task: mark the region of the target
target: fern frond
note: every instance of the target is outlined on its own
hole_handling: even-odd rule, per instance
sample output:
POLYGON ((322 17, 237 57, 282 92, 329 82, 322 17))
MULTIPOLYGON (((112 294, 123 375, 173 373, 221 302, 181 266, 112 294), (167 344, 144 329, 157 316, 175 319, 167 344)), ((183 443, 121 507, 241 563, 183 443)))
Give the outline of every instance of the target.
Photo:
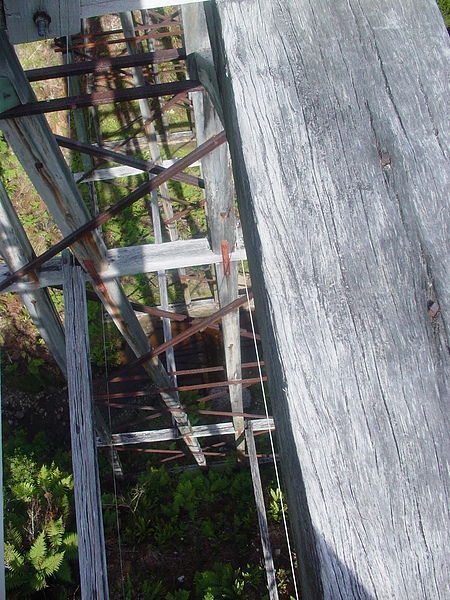
POLYGON ((27 584, 28 580, 28 573, 23 569, 16 571, 5 571, 5 582, 7 590, 14 590, 23 587, 27 584))
POLYGON ((63 552, 51 554, 45 558, 41 565, 41 571, 45 573, 46 577, 50 577, 56 573, 60 567, 62 563, 64 558, 64 550, 63 552))
POLYGON ((42 531, 36 539, 34 543, 28 552, 28 556, 30 561, 37 571, 40 570, 41 566, 43 562, 46 557, 47 551, 47 547, 45 539, 45 531, 42 531))
POLYGON ((22 536, 17 528, 13 526, 9 522, 6 533, 6 540, 10 543, 19 551, 23 552, 22 536))
POLYGON ((45 574, 41 571, 36 571, 30 581, 30 584, 34 592, 35 591, 39 591, 44 589, 48 587, 48 585, 45 574))
POLYGON ((69 533, 63 537, 63 545, 65 552, 66 557, 70 560, 76 560, 78 557, 78 541, 76 533, 69 533))
POLYGON ((56 550, 61 546, 64 532, 64 526, 63 521, 61 517, 55 521, 51 520, 47 523, 46 528, 46 532, 52 548, 56 550))
POLYGON ((23 481, 11 486, 11 490, 13 493, 16 499, 21 500, 25 502, 31 502, 32 499, 36 492, 36 487, 33 482, 27 481, 23 481))
POLYGON ((4 546, 4 562, 6 571, 17 572, 24 563, 25 559, 21 553, 10 543, 6 542, 4 546))

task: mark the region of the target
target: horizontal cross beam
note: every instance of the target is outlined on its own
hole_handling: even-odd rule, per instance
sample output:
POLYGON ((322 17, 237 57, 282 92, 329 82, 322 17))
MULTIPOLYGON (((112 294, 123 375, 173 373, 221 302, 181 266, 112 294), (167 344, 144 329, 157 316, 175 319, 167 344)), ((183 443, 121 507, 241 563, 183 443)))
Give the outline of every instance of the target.
MULTIPOLYGON (((207 238, 201 239, 178 240, 174 242, 165 242, 161 244, 145 244, 137 246, 118 248, 108 250, 104 268, 101 273, 104 282, 117 277, 171 270, 221 263, 223 259, 221 254, 215 254, 211 249, 207 238)), ((44 287, 57 287, 62 285, 62 262, 60 257, 54 257, 46 262, 39 270, 38 276, 28 281, 17 281, 8 287, 8 291, 14 292, 38 289, 44 287)), ((0 264, 0 288, 10 279, 10 272, 6 264, 0 264)), ((244 249, 240 249, 230 254, 231 261, 246 260, 246 254, 244 249)))
MULTIPOLYGON (((189 328, 175 336, 170 340, 161 344, 157 347, 137 358, 130 361, 114 375, 106 380, 112 382, 118 377, 129 371, 131 369, 141 365, 165 352, 169 348, 173 347, 204 329, 211 323, 217 322, 224 316, 246 304, 248 300, 247 294, 238 298, 212 315, 193 324, 189 328)), ((254 294, 250 293, 249 298, 250 300, 254 294)))
POLYGON ((70 76, 79 76, 92 73, 97 74, 108 73, 112 71, 139 66, 144 66, 151 64, 185 59, 186 55, 183 49, 169 49, 151 52, 115 57, 87 60, 79 62, 48 67, 32 69, 25 71, 27 79, 32 82, 70 76))
POLYGON ((10 109, 0 113, 0 120, 14 118, 87 107, 136 100, 146 98, 157 98, 165 96, 171 96, 181 92, 192 91, 199 91, 204 88, 199 81, 191 80, 186 80, 182 81, 175 81, 167 83, 148 85, 120 90, 112 90, 104 92, 98 92, 44 101, 21 104, 10 109))
MULTIPOLYGON (((173 427, 168 429, 157 430, 142 432, 135 432, 116 434, 112 434, 112 442, 113 446, 118 446, 128 444, 152 443, 171 441, 181 438, 178 430, 173 427)), ((196 438, 226 435, 235 435, 234 423, 230 422, 228 423, 221 423, 195 426, 191 427, 196 438)), ((252 421, 254 432, 266 431, 276 429, 272 418, 267 419, 256 419, 252 421)), ((100 439, 97 442, 98 447, 107 446, 100 439)))

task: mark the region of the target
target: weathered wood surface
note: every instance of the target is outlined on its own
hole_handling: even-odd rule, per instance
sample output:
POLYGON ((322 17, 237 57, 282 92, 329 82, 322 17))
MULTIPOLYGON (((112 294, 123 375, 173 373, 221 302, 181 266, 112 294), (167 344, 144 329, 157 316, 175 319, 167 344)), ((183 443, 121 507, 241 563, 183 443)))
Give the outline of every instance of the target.
POLYGON ((3 0, 3 4, 5 19, 5 23, 11 43, 15 44, 24 43, 41 40, 37 25, 34 20, 36 13, 40 12, 44 12, 50 17, 50 21, 48 25, 45 29, 45 38, 52 38, 69 35, 80 31, 80 0, 71 0, 69 3, 64 0, 43 0, 39 1, 33 0, 3 0))
MULTIPOLYGON (((118 446, 130 444, 152 443, 175 440, 181 438, 178 430, 174 428, 166 429, 112 434, 112 442, 114 446, 118 446)), ((235 431, 233 422, 193 426, 194 435, 198 438, 222 435, 234 435, 235 431)), ((253 428, 253 432, 262 432, 275 429, 273 419, 269 418, 269 420, 265 419, 256 419, 252 420, 253 428)), ((97 444, 99 447, 111 445, 98 440, 97 444)))
MULTIPOLYGON (((95 171, 90 176, 83 178, 84 182, 102 181, 142 174, 142 173, 147 171, 129 166, 120 166, 118 167, 102 168, 95 171)), ((167 168, 177 163, 177 159, 163 160, 161 167, 167 168)), ((79 180, 83 177, 84 173, 74 173, 75 182, 79 180)), ((191 165, 192 168, 200 165, 200 162, 196 162, 191 165)))
POLYGON ((268 585, 269 600, 278 600, 278 592, 270 540, 262 486, 254 437, 253 428, 253 423, 249 421, 245 430, 245 436, 247 444, 251 474, 252 478, 260 532, 261 541, 268 585))
MULTIPOLYGON (((179 240, 175 242, 166 242, 158 247, 154 244, 145 244, 138 246, 113 249, 108 250, 104 268, 101 273, 104 282, 117 277, 136 274, 155 272, 161 270, 170 270, 182 267, 190 267, 213 264, 222 262, 222 255, 213 253, 207 240, 203 239, 179 240)), ((48 286, 57 286, 62 284, 62 263, 60 258, 55 257, 47 262, 39 271, 39 282, 16 282, 9 287, 7 291, 18 291, 48 286)), ((230 254, 232 263, 239 260, 246 260, 246 254, 244 249, 240 249, 230 254)), ((0 284, 11 272, 7 265, 0 264, 0 284)))
POLYGON ((450 301, 450 207, 448 202, 450 138, 448 93, 450 44, 437 4, 423 0, 343 0, 264 2, 219 0, 205 6, 210 24, 239 203, 287 488, 304 598, 450 598, 449 439, 448 337, 450 301), (433 318, 426 309, 429 301, 437 301, 441 309, 433 318))
POLYGON ((72 267, 70 253, 66 251, 64 263, 64 297, 67 358, 68 387, 73 470, 81 589, 82 599, 108 600, 108 588, 105 545, 103 527, 100 486, 94 430, 94 406, 93 401, 87 311, 84 274, 81 267, 72 267))

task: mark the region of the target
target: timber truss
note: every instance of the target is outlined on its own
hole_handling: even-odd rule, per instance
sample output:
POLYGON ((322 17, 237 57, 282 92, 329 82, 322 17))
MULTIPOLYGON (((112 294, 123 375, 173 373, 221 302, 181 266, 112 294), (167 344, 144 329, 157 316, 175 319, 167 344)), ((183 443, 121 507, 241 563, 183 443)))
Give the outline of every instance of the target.
MULTIPOLYGON (((75 376, 69 371, 66 333, 47 288, 64 286, 64 264, 71 261, 60 254, 70 249, 94 293, 87 291, 88 298, 98 298, 135 355, 119 372, 95 383, 95 424, 98 447, 111 447, 114 469, 121 475, 121 466, 117 451, 125 449, 168 454, 168 461, 186 456, 186 448, 200 467, 206 465, 207 456, 225 456, 217 447, 208 452, 200 444, 201 437, 234 436, 238 454, 245 454, 244 421, 251 417, 255 433, 274 427, 272 419, 243 412, 243 390, 260 379, 242 376, 242 368, 254 368, 256 363, 241 364, 241 338, 253 335, 240 327, 239 308, 249 301, 238 290, 238 261, 246 258, 236 223, 234 193, 226 138, 222 128, 214 85, 198 71, 195 44, 203 44, 206 31, 194 38, 182 30, 181 10, 149 11, 121 12, 112 30, 93 31, 85 19, 80 34, 56 39, 54 49, 62 64, 24 71, 5 31, 0 31, 0 67, 1 73, 0 128, 61 232, 62 239, 37 257, 3 185, 0 181, 0 250, 5 263, 0 264, 0 291, 18 292, 62 372, 69 380, 75 376), (107 247, 100 231, 103 224, 144 200, 151 215, 154 243, 125 247, 107 247), (217 329, 221 320, 225 365, 176 370, 175 348, 207 328, 217 329), (185 202, 167 183, 177 182, 203 189, 209 238, 179 240, 177 223, 200 204, 185 202), (196 279, 186 269, 214 264, 216 297, 220 307, 207 318, 194 319, 188 315, 196 302, 191 300, 189 282, 196 279), (141 422, 166 417, 170 428, 111 433, 99 408, 146 410, 151 416, 141 422), (102 107, 139 101, 140 122, 122 125, 128 132, 113 146, 105 140, 102 130, 102 107), (121 284, 121 278, 142 274, 158 274, 160 307, 149 307, 129 300, 121 284), (197 418, 194 427, 178 393, 192 390, 205 394, 212 388, 219 388, 200 400, 211 400, 229 393, 232 410, 189 409, 197 418), (99 210, 98 203, 99 185, 125 185, 116 180, 139 175, 143 181, 117 202, 99 210), (30 84, 53 79, 67 81, 68 96, 54 99, 37 98, 30 84), (152 347, 135 312, 149 314, 162 319, 164 342, 152 347), (177 134, 171 131, 167 115, 179 107, 194 114, 196 128, 177 134), (67 136, 55 135, 44 115, 60 111, 71 111, 74 126, 67 136), (185 309, 180 312, 170 308, 166 274, 176 272, 183 289, 185 309), (160 146, 181 139, 198 145, 178 160, 162 160, 160 146), (140 378, 144 386, 153 381, 153 391, 112 392, 111 384, 140 378), (224 380, 179 386, 178 377, 205 375, 223 370, 224 380), (80 153, 82 168, 73 173, 60 149, 80 153), (154 444, 183 439, 185 449, 171 450, 154 448, 154 444), (172 324, 182 322, 184 329, 173 337, 172 324), (162 118, 164 134, 156 134, 155 121, 162 118), (151 404, 145 406, 135 398, 151 396, 151 404), (144 367, 147 377, 130 373, 138 367, 144 367), (199 165, 201 176, 185 169, 199 165), (192 60, 185 65, 187 43, 192 60), (121 75, 121 84, 112 88, 116 76, 121 75), (148 150, 149 160, 142 159, 142 149, 148 150), (174 213, 173 203, 185 208, 174 213), (211 417, 220 417, 222 422, 211 423, 211 417), (87 194, 90 210, 81 193, 87 194), (100 57, 107 50, 108 58, 100 57)), ((85 293, 77 295, 77 303, 85 302, 85 293)))

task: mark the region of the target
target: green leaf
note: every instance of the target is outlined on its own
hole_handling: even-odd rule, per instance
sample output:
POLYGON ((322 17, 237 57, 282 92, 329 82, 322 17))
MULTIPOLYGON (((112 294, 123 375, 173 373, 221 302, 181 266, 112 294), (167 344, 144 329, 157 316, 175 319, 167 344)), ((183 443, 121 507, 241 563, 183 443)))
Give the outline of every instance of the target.
POLYGON ((10 543, 6 541, 4 548, 4 561, 6 571, 17 572, 24 563, 25 559, 15 547, 10 543))

